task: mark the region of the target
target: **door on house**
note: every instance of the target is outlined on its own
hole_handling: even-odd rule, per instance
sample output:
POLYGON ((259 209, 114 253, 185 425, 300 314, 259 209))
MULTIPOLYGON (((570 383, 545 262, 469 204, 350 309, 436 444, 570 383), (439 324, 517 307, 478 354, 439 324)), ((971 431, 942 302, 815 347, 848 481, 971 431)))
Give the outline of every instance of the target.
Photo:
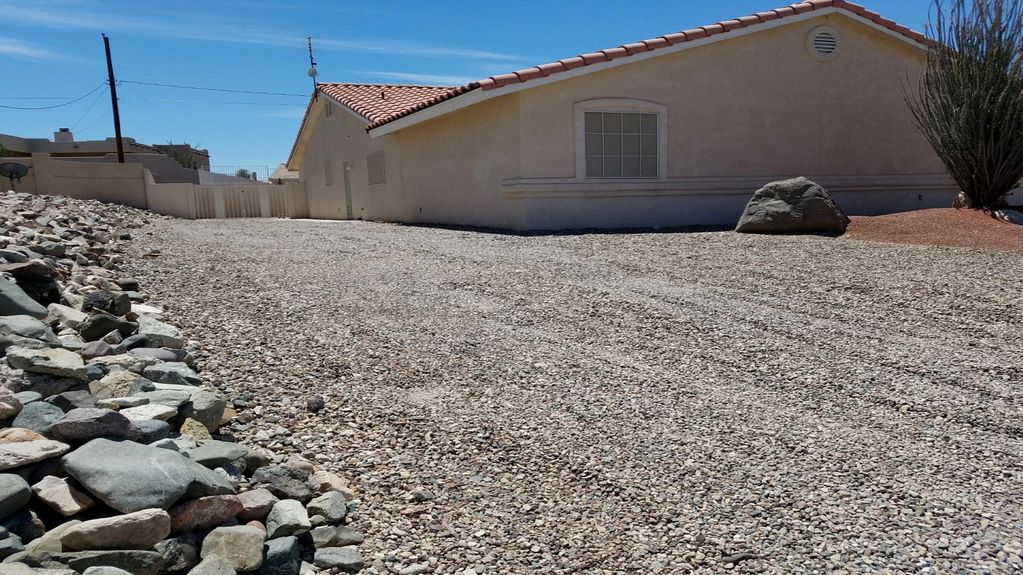
POLYGON ((346 211, 346 218, 350 220, 354 219, 353 212, 352 201, 351 178, 350 176, 352 167, 351 163, 346 161, 347 162, 343 162, 343 176, 346 211))

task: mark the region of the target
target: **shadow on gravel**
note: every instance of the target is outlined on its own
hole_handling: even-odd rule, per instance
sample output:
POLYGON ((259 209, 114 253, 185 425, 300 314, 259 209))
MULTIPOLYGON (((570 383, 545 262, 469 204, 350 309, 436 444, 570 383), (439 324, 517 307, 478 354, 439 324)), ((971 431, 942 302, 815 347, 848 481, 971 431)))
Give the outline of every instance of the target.
POLYGON ((733 231, 734 227, 725 225, 711 226, 661 227, 619 228, 610 229, 600 228, 588 228, 565 230, 537 230, 521 231, 495 228, 442 224, 416 223, 394 223, 398 225, 404 227, 451 230, 452 231, 464 231, 500 235, 529 237, 540 236, 571 236, 594 235, 647 234, 655 234, 700 233, 733 231))

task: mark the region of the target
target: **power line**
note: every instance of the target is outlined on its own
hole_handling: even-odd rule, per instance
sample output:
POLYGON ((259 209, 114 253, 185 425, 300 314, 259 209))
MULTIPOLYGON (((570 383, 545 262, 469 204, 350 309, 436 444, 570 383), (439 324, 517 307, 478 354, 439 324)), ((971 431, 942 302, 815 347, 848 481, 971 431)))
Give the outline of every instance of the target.
POLYGON ((308 94, 285 93, 247 90, 226 89, 194 86, 170 84, 123 80, 119 80, 118 83, 134 84, 139 85, 172 88, 234 93, 261 95, 296 97, 309 98, 308 94))
POLYGON ((0 100, 73 100, 75 97, 0 97, 0 100))
POLYGON ((81 130, 81 134, 89 133, 87 131, 94 126, 100 121, 106 118, 110 115, 111 111, 108 109, 100 116, 86 127, 81 130))
POLYGON ((0 105, 0 108, 19 110, 44 110, 53 109, 70 105, 78 102, 93 94, 106 84, 106 82, 101 82, 98 86, 86 94, 67 102, 50 106, 36 107, 23 107, 0 105))
POLYGON ((86 109, 72 127, 71 130, 73 131, 91 110, 103 95, 101 91, 97 95, 86 109))
POLYGON ((139 101, 170 103, 197 104, 234 105, 270 106, 279 107, 305 107, 305 104, 294 104, 267 102, 243 102, 221 101, 197 100, 156 98, 122 97, 118 99, 125 102, 139 101))

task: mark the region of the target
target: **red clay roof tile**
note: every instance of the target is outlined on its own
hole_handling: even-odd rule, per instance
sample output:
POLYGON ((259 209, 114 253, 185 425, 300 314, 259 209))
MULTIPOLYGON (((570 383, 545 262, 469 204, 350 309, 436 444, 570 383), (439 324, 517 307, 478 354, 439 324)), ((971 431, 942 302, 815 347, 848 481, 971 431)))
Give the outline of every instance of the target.
POLYGON ((435 104, 476 89, 491 90, 514 84, 526 82, 582 67, 659 49, 685 42, 727 33, 742 28, 819 9, 833 7, 854 13, 920 43, 928 43, 925 36, 848 0, 806 0, 788 6, 710 25, 674 33, 597 52, 593 52, 517 71, 513 73, 497 75, 459 87, 417 86, 368 84, 317 84, 318 90, 365 118, 368 124, 367 130, 380 126, 435 104))

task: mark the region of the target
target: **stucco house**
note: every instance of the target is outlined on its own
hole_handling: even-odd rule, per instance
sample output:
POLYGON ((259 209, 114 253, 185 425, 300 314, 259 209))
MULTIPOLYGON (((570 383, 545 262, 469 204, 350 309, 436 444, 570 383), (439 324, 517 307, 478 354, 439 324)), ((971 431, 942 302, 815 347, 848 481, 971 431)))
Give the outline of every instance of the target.
POLYGON ((734 224, 751 194, 766 182, 801 175, 820 181, 850 214, 874 214, 951 205, 956 190, 944 167, 915 126, 905 102, 904 86, 914 86, 925 57, 926 39, 921 34, 845 0, 813 0, 451 87, 334 83, 317 84, 287 164, 305 184, 310 217, 478 226, 518 230, 647 227, 734 224))

